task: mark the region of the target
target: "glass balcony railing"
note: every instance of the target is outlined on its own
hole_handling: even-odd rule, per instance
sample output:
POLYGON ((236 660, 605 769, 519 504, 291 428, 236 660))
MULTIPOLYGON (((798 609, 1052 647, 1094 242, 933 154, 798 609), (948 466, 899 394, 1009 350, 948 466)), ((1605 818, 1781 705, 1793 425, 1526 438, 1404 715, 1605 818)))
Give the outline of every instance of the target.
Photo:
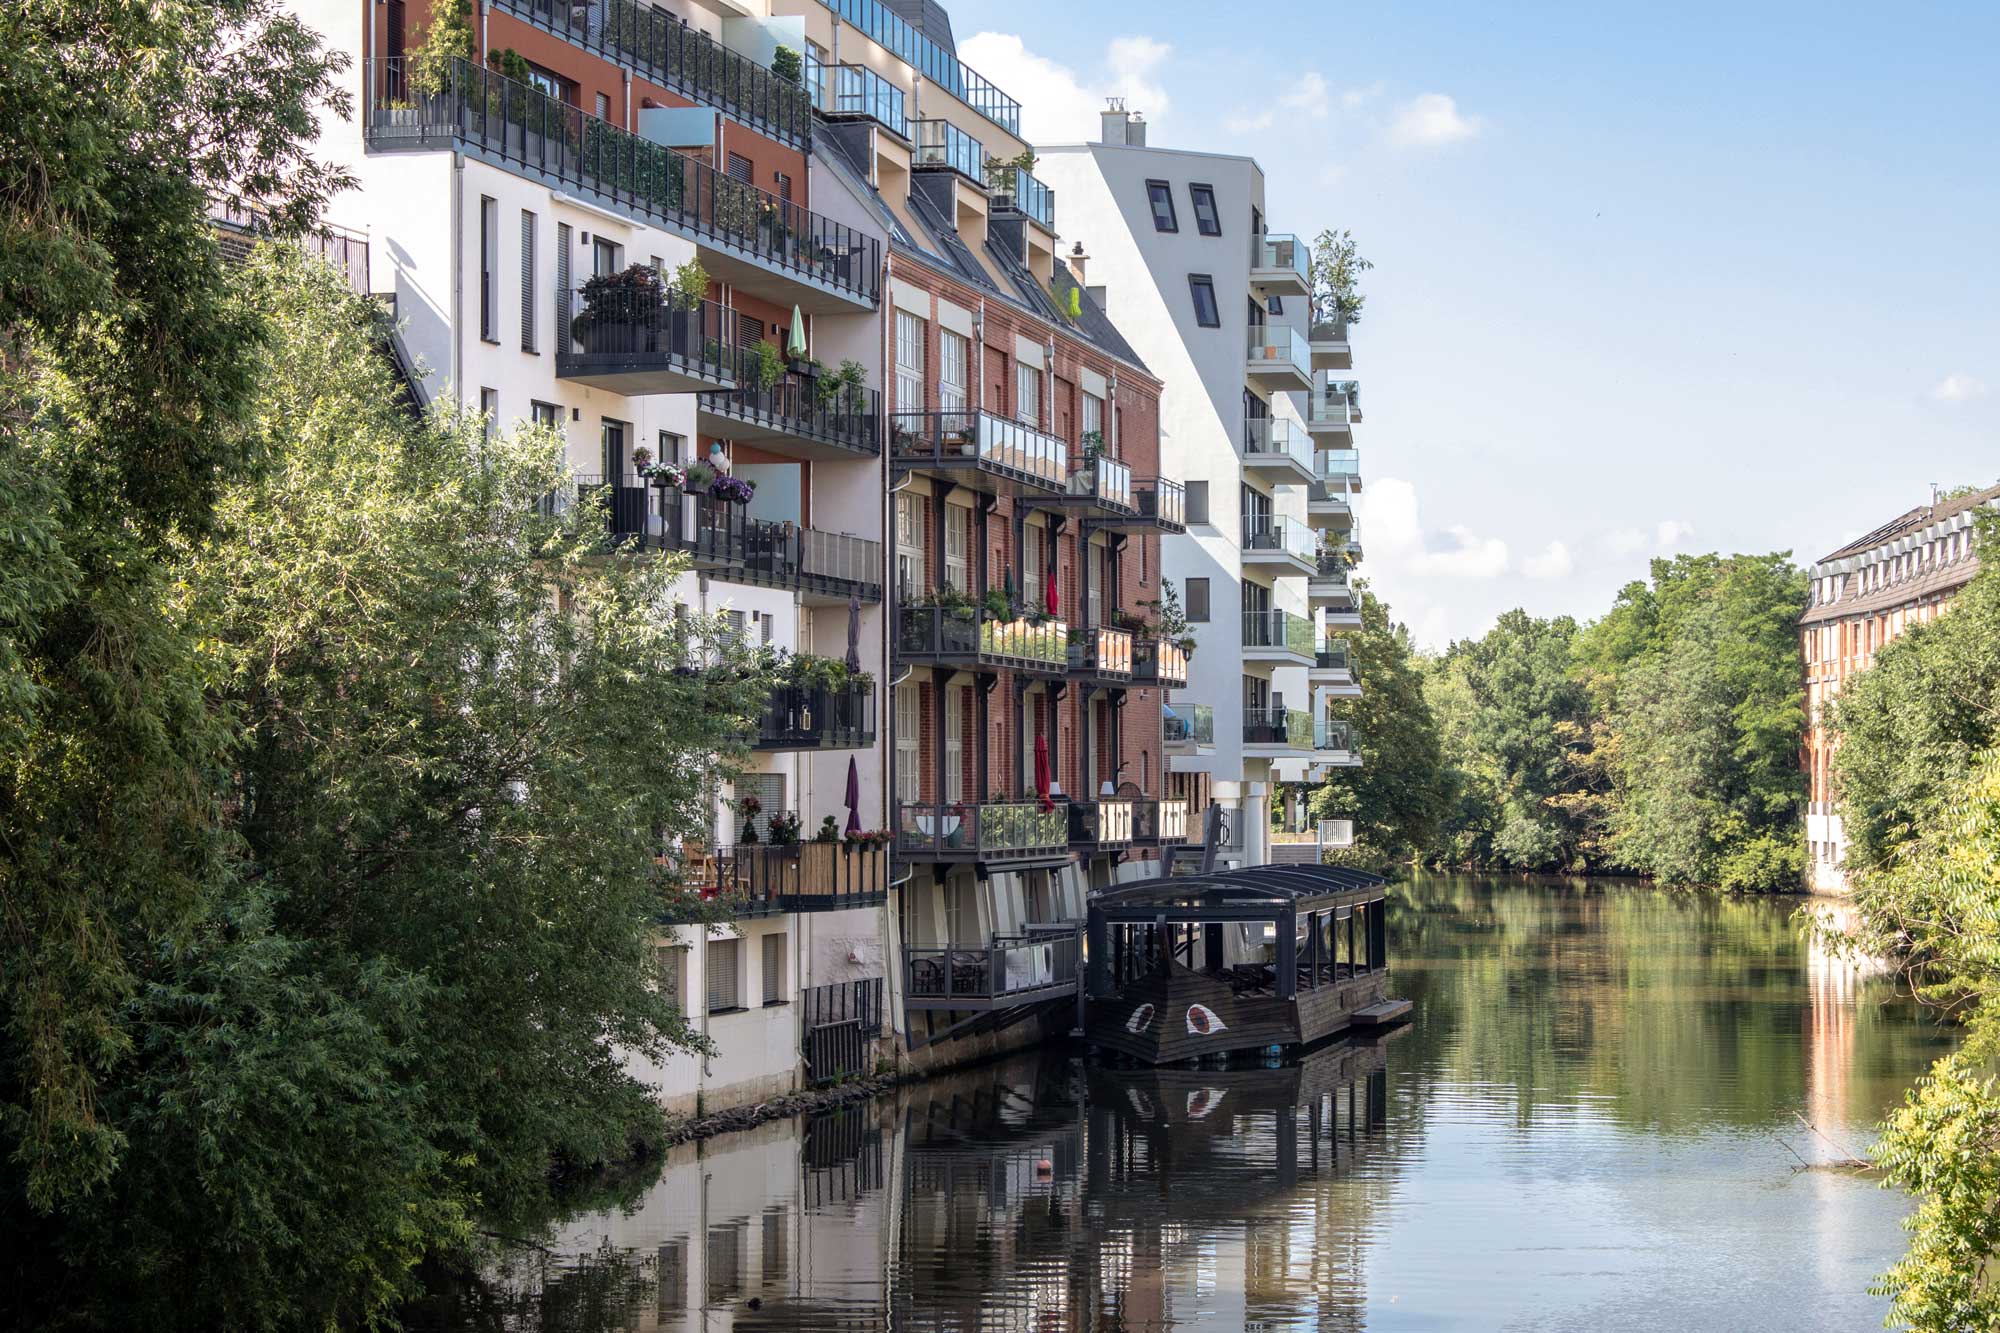
POLYGON ((1306 417, 1309 430, 1344 430, 1352 424, 1345 395, 1331 395, 1316 391, 1308 399, 1306 417))
POLYGON ((1135 485, 1135 502, 1141 516, 1152 519, 1162 527, 1183 531, 1186 526, 1186 492, 1182 484, 1161 478, 1135 485))
MULTIPOLYGON (((1143 806, 1151 803, 1154 807, 1155 827, 1150 831, 1153 838, 1163 842, 1185 842, 1189 836, 1190 822, 1190 803, 1184 799, 1172 799, 1148 803, 1142 802, 1142 820, 1145 813, 1143 806)), ((1147 830, 1142 827, 1135 831, 1140 840, 1146 840, 1147 830)))
POLYGON ((1314 626, 1310 619, 1282 610, 1243 612, 1243 648, 1290 652, 1308 660, 1314 656, 1314 626))
POLYGON ((1020 104, 960 61, 954 52, 931 39, 881 0, 820 0, 825 7, 912 67, 920 74, 1015 136, 1021 132, 1020 104))
POLYGON ((1101 799, 1071 802, 1068 806, 1069 835, 1071 844, 1130 845, 1135 839, 1137 802, 1132 799, 1101 799))
POLYGON ((1243 443, 1246 465, 1255 465, 1268 462, 1287 461, 1308 472, 1312 471, 1314 464, 1312 441, 1308 433, 1286 418, 1246 418, 1243 423, 1243 443))
POLYGON ((1251 264, 1253 280, 1260 274, 1282 272, 1309 287, 1311 249, 1307 242, 1293 234, 1268 233, 1252 237, 1253 249, 1251 264))
POLYGON ((1136 680, 1169 688, 1185 685, 1188 679, 1189 654, 1176 642, 1149 636, 1135 638, 1133 650, 1133 675, 1136 680))
POLYGON ((1310 375, 1310 349, 1305 337, 1297 330, 1287 325, 1251 325, 1247 337, 1247 359, 1252 369, 1259 371, 1295 371, 1302 376, 1310 375))
POLYGON ((1315 475, 1324 481, 1351 481, 1360 477, 1359 452, 1357 448, 1318 450, 1315 455, 1314 466, 1315 475))
POLYGON ((990 1010, 1074 993, 1081 984, 1079 967, 1083 954, 1080 928, 1039 931, 1033 929, 1020 936, 994 936, 988 946, 904 946, 904 1000, 911 1008, 990 1010))
POLYGON ((1320 719, 1314 725, 1313 748, 1317 750, 1343 751, 1350 753, 1358 752, 1360 744, 1360 734, 1353 724, 1344 720, 1320 719))
POLYGON ((984 183, 983 167, 985 158, 982 143, 949 121, 927 118, 912 120, 917 165, 948 167, 976 182, 984 183))
POLYGON ((931 659, 948 662, 963 661, 1059 674, 1068 669, 1068 628, 1062 621, 996 617, 981 605, 900 606, 897 617, 897 655, 905 659, 931 659))
POLYGON ((1330 406, 1337 404, 1344 408, 1348 420, 1358 422, 1362 417, 1358 396, 1359 385, 1357 381, 1346 381, 1326 380, 1314 397, 1325 400, 1330 406))
POLYGON ((1069 495, 1092 497, 1101 505, 1130 512, 1135 510, 1133 482, 1129 465, 1099 454, 1095 459, 1079 460, 1076 469, 1069 475, 1068 490, 1069 495))
POLYGON ((1215 737, 1213 705, 1175 702, 1166 706, 1167 711, 1163 713, 1163 741, 1168 744, 1213 746, 1215 737))
POLYGON ((899 804, 897 841, 900 852, 943 858, 978 859, 998 855, 1064 851, 1068 843, 1068 819, 1060 804, 1044 811, 1040 802, 998 803, 941 802, 929 804, 899 804))
POLYGON ((842 64, 822 66, 814 62, 809 71, 808 83, 815 89, 817 106, 828 116, 852 116, 869 118, 906 140, 911 139, 911 128, 907 111, 907 93, 865 65, 842 64))
POLYGON ((1317 647, 1315 654, 1315 669, 1325 671, 1351 672, 1350 642, 1346 639, 1324 639, 1317 647))
POLYGON ((988 185, 1002 203, 1034 219, 1050 230, 1054 230, 1054 191, 1024 168, 1012 165, 1004 165, 988 170, 988 185))
POLYGON ((1283 554, 1305 562, 1312 562, 1316 559, 1317 542, 1312 530, 1295 519, 1281 515, 1245 516, 1243 523, 1243 548, 1245 552, 1266 552, 1283 554))
POLYGON ((1072 671, 1091 675, 1129 679, 1134 675, 1135 640, 1129 631, 1107 627, 1085 628, 1072 632, 1068 648, 1068 665, 1072 671))
POLYGON ((1061 440, 1018 422, 979 411, 896 412, 888 415, 892 460, 907 466, 955 467, 969 464, 1066 493, 1069 479, 1067 444, 1061 440))
POLYGON ((1311 325, 1309 337, 1313 343, 1343 343, 1349 341, 1349 327, 1346 319, 1342 317, 1329 321, 1316 321, 1311 325))
POLYGON ((1244 711, 1243 740, 1246 745, 1281 746, 1303 750, 1311 746, 1314 734, 1313 718, 1308 710, 1267 707, 1262 709, 1248 708, 1244 711))

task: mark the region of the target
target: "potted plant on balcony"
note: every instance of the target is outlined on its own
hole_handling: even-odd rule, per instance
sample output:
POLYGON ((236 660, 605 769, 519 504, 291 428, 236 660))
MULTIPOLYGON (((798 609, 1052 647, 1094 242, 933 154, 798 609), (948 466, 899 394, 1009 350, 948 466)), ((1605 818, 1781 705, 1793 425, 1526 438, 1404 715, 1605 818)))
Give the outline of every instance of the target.
POLYGON ((589 278, 581 290, 582 309, 572 320, 570 334, 588 353, 630 353, 658 351, 659 316, 666 304, 666 287, 656 269, 636 263, 619 272, 589 278))
POLYGON ((718 503, 747 505, 754 497, 756 484, 752 481, 723 474, 715 477, 708 489, 709 496, 718 503))
POLYGON ((981 605, 988 618, 995 621, 1005 622, 1014 619, 1013 609, 1004 590, 999 588, 988 588, 982 596, 981 605))
POLYGON ((1102 455, 1105 441, 1101 432, 1093 430, 1084 433, 1080 439, 1080 460, 1086 464, 1093 463, 1102 455))
POLYGON ((838 822, 834 816, 828 815, 823 818, 822 823, 814 836, 814 842, 820 844, 832 844, 839 840, 838 822))
POLYGON ((746 795, 734 803, 740 826, 736 840, 742 844, 754 844, 759 842, 754 821, 762 810, 761 799, 754 795, 746 795))
POLYGON ((768 821, 768 829, 770 841, 774 846, 796 846, 800 842, 801 818, 796 812, 781 812, 772 815, 768 821))

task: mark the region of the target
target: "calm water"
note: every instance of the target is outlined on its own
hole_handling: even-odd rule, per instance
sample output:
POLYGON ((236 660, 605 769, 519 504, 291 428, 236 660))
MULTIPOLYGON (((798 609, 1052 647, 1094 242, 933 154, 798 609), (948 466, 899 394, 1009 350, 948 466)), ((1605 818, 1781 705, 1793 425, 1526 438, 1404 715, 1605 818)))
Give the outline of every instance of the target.
POLYGON ((448 1329, 1464 1329, 1857 1330, 1878 1327, 1885 1307, 1865 1287, 1900 1249, 1904 1199, 1867 1179, 1793 1168, 1863 1150, 1874 1123, 1948 1040, 1881 977, 1817 954, 1799 939, 1788 902, 1680 898, 1638 887, 1425 878, 1392 896, 1393 990, 1416 1001, 1415 1023, 1385 1043, 1336 1046, 1285 1069, 1114 1072, 1051 1052, 984 1067, 839 1116, 784 1123, 682 1149, 625 1205, 568 1219, 537 1249, 516 1249, 478 1286, 442 1294, 412 1325, 448 1329))

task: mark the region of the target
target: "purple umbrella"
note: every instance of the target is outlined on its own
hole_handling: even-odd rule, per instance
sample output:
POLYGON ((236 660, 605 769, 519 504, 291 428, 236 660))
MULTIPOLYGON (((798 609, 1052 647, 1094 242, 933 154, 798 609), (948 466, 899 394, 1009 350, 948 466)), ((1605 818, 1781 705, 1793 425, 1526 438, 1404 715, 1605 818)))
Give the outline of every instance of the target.
POLYGON ((857 761, 851 756, 845 791, 845 803, 849 811, 846 829, 847 834, 859 834, 862 828, 858 815, 858 807, 860 792, 860 784, 857 761))

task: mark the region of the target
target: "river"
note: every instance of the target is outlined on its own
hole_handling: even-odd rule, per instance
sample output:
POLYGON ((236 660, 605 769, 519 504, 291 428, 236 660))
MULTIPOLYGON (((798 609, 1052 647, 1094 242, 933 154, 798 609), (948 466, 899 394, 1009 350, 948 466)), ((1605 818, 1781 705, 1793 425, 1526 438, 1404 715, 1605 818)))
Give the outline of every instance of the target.
POLYGON ((1387 1041, 1334 1045, 1286 1067, 1114 1072, 1062 1051, 1037 1052, 923 1084, 867 1106, 684 1146, 624 1201, 563 1220, 537 1247, 511 1249, 480 1283, 451 1289, 408 1316, 413 1329, 894 1329, 1857 1330, 1879 1327, 1887 1303, 1865 1289, 1900 1250, 1905 1199, 1867 1177, 1802 1167, 1864 1150, 1875 1123, 1950 1039, 1876 970, 1831 958, 1799 938, 1795 901, 1672 895, 1637 885, 1433 875, 1396 888, 1390 901, 1392 991, 1415 1001, 1414 1022, 1387 1041))

